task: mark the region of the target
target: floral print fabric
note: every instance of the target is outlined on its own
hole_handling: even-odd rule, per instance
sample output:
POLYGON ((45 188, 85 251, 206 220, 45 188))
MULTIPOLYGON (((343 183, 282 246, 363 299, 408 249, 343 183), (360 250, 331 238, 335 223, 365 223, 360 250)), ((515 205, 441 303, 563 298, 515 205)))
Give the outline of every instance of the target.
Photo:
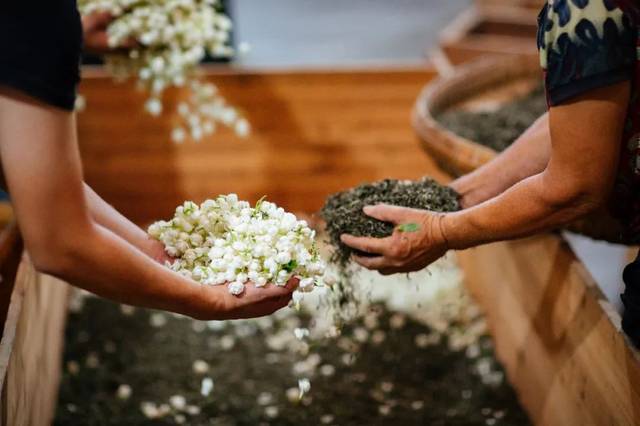
POLYGON ((611 201, 612 212, 623 221, 626 229, 624 240, 640 242, 640 100, 639 92, 640 80, 639 8, 635 0, 548 0, 538 18, 538 44, 541 65, 543 69, 548 104, 553 107, 591 90, 629 80, 633 87, 621 148, 621 158, 618 176, 611 201))

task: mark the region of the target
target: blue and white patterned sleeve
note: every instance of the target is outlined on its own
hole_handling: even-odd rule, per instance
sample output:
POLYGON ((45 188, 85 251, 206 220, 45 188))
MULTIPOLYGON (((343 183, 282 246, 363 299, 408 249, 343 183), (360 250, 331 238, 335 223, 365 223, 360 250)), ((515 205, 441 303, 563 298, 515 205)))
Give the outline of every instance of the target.
POLYGON ((538 43, 541 65, 545 72, 545 85, 549 106, 557 105, 591 90, 631 79, 636 59, 636 50, 637 28, 613 0, 549 0, 539 16, 538 43))

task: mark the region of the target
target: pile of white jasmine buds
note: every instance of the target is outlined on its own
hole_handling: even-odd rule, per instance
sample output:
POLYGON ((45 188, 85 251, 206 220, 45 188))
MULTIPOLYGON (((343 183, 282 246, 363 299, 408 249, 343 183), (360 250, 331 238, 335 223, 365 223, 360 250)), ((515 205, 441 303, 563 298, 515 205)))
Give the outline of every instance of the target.
POLYGON ((105 56, 107 68, 116 80, 124 80, 133 77, 137 78, 138 86, 150 94, 144 109, 153 116, 161 115, 163 109, 162 96, 167 87, 188 87, 191 95, 177 107, 182 123, 173 129, 171 136, 174 142, 181 143, 188 137, 198 141, 214 132, 217 124, 221 123, 230 127, 242 138, 251 131, 247 120, 241 116, 235 108, 229 106, 213 84, 201 82, 197 76, 197 67, 207 54, 218 59, 234 56, 234 49, 229 46, 231 21, 220 9, 219 0, 82 0, 78 0, 78 6, 81 13, 87 15, 97 12, 108 12, 113 18, 107 29, 109 45, 114 48, 114 52, 105 56), (134 47, 127 51, 119 52, 117 47, 134 42, 134 47))
POLYGON ((229 194, 205 201, 199 206, 189 200, 177 208, 173 220, 155 222, 148 229, 149 234, 163 243, 168 254, 176 259, 169 267, 189 278, 208 285, 227 285, 230 294, 239 295, 244 291, 246 283, 251 282, 259 287, 271 283, 282 286, 292 278, 299 278, 299 289, 293 295, 294 304, 298 304, 303 293, 312 291, 315 286, 324 285, 323 278, 325 266, 315 245, 315 233, 306 222, 272 203, 260 199, 253 208, 248 202, 239 200, 236 194, 229 194))

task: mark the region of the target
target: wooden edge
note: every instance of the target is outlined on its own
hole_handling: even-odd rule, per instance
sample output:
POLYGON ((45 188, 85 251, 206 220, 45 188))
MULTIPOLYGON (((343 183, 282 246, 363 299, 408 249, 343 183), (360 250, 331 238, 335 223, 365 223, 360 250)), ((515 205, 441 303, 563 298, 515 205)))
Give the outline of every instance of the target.
POLYGON ((16 332, 19 319, 24 298, 24 288, 22 285, 23 280, 18 279, 22 274, 20 267, 16 279, 17 285, 11 295, 11 302, 8 309, 3 331, 3 336, 0 342, 0 389, 3 388, 7 370, 11 356, 14 341, 16 336, 16 332))
POLYGON ((535 424, 554 425, 600 425, 605 424, 628 425, 640 424, 640 355, 620 329, 620 316, 606 299, 594 280, 561 236, 548 234, 527 239, 490 244, 458 253, 458 258, 465 273, 466 284, 486 314, 490 330, 494 338, 498 357, 505 367, 510 381, 517 390, 520 399, 535 424))
POLYGON ((542 3, 538 9, 513 6, 494 5, 486 4, 476 4, 477 12, 481 20, 486 19, 516 24, 520 24, 529 25, 537 23, 537 15, 543 6, 542 3))
MULTIPOLYGON (((257 75, 269 74, 282 75, 306 75, 323 74, 330 75, 356 73, 367 74, 374 74, 382 72, 412 72, 421 71, 438 73, 431 61, 427 60, 420 60, 401 64, 386 62, 368 64, 364 66, 352 65, 323 67, 314 65, 307 66, 265 67, 249 67, 241 65, 227 64, 200 64, 198 68, 203 77, 257 75)), ((104 66, 98 65, 84 65, 82 68, 82 80, 101 79, 113 79, 104 66)))
POLYGON ((448 76, 452 74, 455 70, 454 66, 441 48, 436 48, 428 54, 430 61, 434 66, 440 76, 448 76))
POLYGON ((455 42, 464 38, 466 34, 468 34, 471 29, 479 23, 480 17, 477 7, 473 6, 470 6, 462 12, 447 25, 444 30, 441 31, 439 39, 439 44, 446 44, 455 42))
POLYGON ((495 150, 458 135, 442 126, 435 118, 438 113, 461 99, 468 97, 470 93, 486 90, 498 81, 503 81, 514 76, 525 77, 529 74, 537 73, 537 68, 532 70, 536 63, 536 59, 528 57, 512 57, 500 59, 489 57, 455 69, 452 73, 437 78, 424 87, 415 102, 412 114, 412 124, 423 146, 446 171, 456 176, 467 173, 477 168, 494 158, 497 154, 495 150))
POLYGON ((2 279, 0 283, 2 287, 1 295, 3 327, 0 343, 0 389, 2 389, 11 354, 13 344, 23 301, 24 289, 21 284, 22 282, 19 278, 21 274, 22 242, 16 225, 12 224, 4 230, 0 236, 0 271, 2 279))

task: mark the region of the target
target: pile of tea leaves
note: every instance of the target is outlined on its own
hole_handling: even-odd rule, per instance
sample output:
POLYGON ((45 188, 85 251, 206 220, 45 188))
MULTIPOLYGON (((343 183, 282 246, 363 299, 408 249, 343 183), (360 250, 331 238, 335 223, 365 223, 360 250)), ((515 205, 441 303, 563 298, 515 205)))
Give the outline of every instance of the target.
POLYGON ((530 93, 504 105, 493 111, 471 111, 455 110, 447 111, 436 117, 440 124, 459 135, 500 152, 509 146, 529 127, 542 115, 546 112, 547 107, 543 88, 540 86, 530 93))
POLYGON ((380 238, 392 235, 395 226, 388 222, 379 221, 364 214, 363 209, 366 205, 386 204, 442 212, 449 212, 459 210, 459 195, 451 188, 442 185, 430 178, 426 177, 416 181, 405 181, 388 179, 373 183, 363 184, 349 190, 337 193, 329 197, 321 211, 321 215, 326 223, 326 231, 329 238, 329 242, 334 248, 331 260, 340 266, 345 267, 354 251, 340 241, 340 235, 345 234, 380 238))

